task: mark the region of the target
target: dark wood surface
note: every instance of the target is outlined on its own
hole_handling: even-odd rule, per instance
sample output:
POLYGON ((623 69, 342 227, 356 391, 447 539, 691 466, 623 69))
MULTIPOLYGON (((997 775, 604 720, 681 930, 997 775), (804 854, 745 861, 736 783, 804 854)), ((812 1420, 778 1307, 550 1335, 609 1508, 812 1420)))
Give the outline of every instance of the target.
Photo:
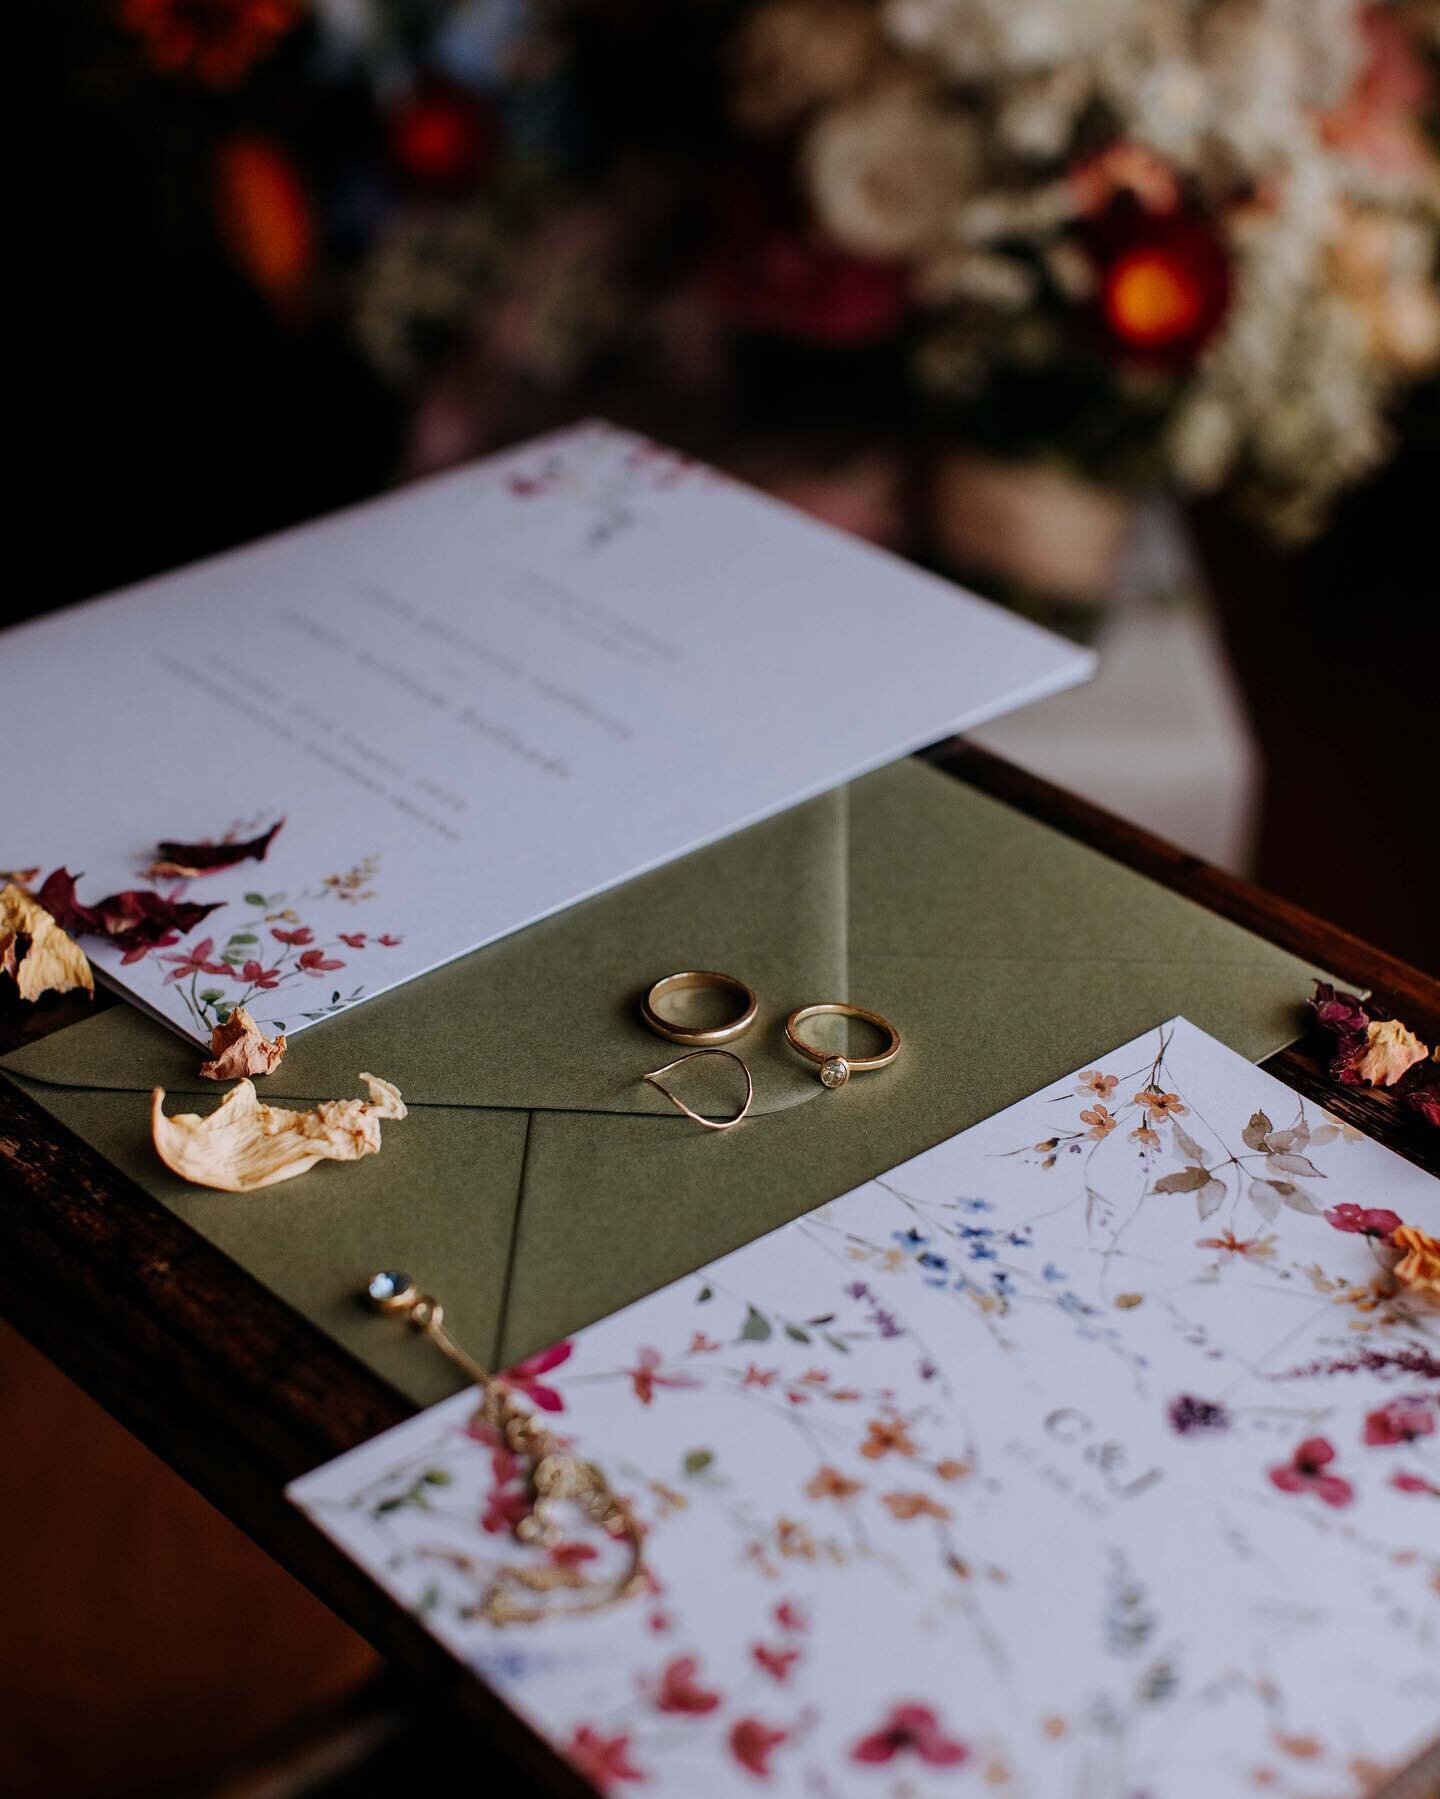
MULTIPOLYGON (((7 1083, 0 1082, 0 1312, 56 1364, 390 1658, 471 1715, 489 1747, 488 1773, 505 1769, 508 1791, 584 1794, 584 1785, 283 1499, 286 1482, 407 1417, 414 1407, 7 1083)), ((929 760, 959 778, 1331 971, 1342 982, 1379 993, 1429 1042, 1440 1036, 1440 983, 1342 932, 959 740, 929 751, 929 760)), ((1337 1088, 1326 1073, 1330 1040, 1317 1030, 1264 1064, 1269 1072, 1432 1172, 1440 1172, 1440 1136, 1382 1092, 1337 1088)), ((0 1051, 83 1015, 82 1004, 64 1000, 32 1009, 0 1004, 0 1051)), ((1411 1785, 1396 1784, 1394 1799, 1440 1792, 1439 1745, 1411 1785)))

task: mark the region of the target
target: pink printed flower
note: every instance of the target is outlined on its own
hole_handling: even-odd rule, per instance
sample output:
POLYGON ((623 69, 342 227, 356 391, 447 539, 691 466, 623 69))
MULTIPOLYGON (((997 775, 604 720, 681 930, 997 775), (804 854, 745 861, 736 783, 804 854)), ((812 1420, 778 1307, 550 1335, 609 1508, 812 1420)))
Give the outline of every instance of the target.
POLYGON ((656 1708, 664 1712, 695 1716, 706 1715, 718 1708, 722 1699, 721 1693, 701 1687, 697 1679, 699 1661, 695 1655, 683 1655, 675 1658, 664 1668, 655 1700, 656 1708))
POLYGON ((377 940, 382 946, 389 947, 393 947, 398 946, 403 943, 403 938, 387 933, 381 933, 377 940))
POLYGON ((551 1547, 548 1552, 551 1563, 558 1567, 572 1570, 597 1558, 599 1552, 593 1545, 578 1543, 560 1543, 551 1547))
POLYGON ((637 1352, 636 1366, 628 1371, 635 1394, 642 1405, 650 1405, 656 1388, 695 1388, 701 1384, 696 1378, 687 1375, 659 1373, 663 1360, 659 1351, 651 1347, 643 1347, 637 1352))
POLYGON ((1324 1215, 1328 1223, 1337 1230, 1383 1240, 1402 1223, 1400 1216, 1391 1210, 1384 1208, 1364 1208, 1352 1202, 1346 1202, 1327 1210, 1324 1215))
POLYGON ((210 959, 214 950, 214 938, 207 937, 191 947, 187 953, 164 956, 162 960, 175 965, 167 978, 167 983, 202 974, 224 975, 229 973, 228 965, 210 959))
POLYGON ((784 1649, 774 1649, 763 1643, 756 1643, 751 1650, 752 1658, 759 1667, 778 1683, 784 1683, 794 1663, 801 1659, 802 1651, 796 1648, 784 1649))
POLYGON ((326 958, 320 948, 304 950, 298 959, 297 966, 306 973, 312 975, 319 975, 346 967, 344 960, 326 958))
POLYGON ((232 968, 231 972, 236 979, 242 980, 262 990, 270 990, 279 985, 281 972, 279 967, 265 969, 260 961, 251 959, 245 962, 239 970, 232 968))
POLYGON ((798 1632, 807 1630, 809 1621, 804 1611, 789 1600, 776 1604, 773 1614, 776 1624, 786 1631, 798 1632))
POLYGON ((747 1716, 737 1721, 729 1733, 729 1746, 736 1760, 749 1772, 761 1778, 768 1778, 770 1773, 769 1756, 788 1739, 789 1734, 787 1730, 767 1725, 757 1718, 747 1716))
POLYGON ((307 926, 301 926, 292 931, 272 926, 272 936, 280 943, 293 946, 304 946, 313 942, 313 931, 307 926))
POLYGON ((1290 1462, 1273 1467, 1268 1472, 1273 1485, 1284 1492, 1295 1494, 1312 1492, 1327 1505, 1338 1508, 1349 1504, 1354 1499, 1354 1489, 1348 1481, 1327 1471, 1329 1464, 1334 1460, 1336 1452, 1328 1440, 1318 1436, 1304 1440, 1298 1445, 1290 1462))
POLYGON ((1364 1427, 1364 1442, 1371 1446, 1391 1446, 1409 1443, 1436 1431, 1432 1408, 1426 1400, 1414 1398, 1398 1398, 1367 1414, 1364 1427))
POLYGON ((153 943, 141 942, 132 944, 122 958, 122 965, 127 966, 144 959, 152 949, 168 948, 179 941, 179 932, 168 932, 153 943))
POLYGON ((485 1510, 481 1518, 482 1529, 490 1534, 513 1533, 517 1525, 533 1511, 532 1503, 523 1485, 510 1487, 497 1485, 489 1493, 485 1510))
POLYGON ((610 1791, 618 1781, 644 1781, 647 1777, 644 1770, 636 1766, 630 1758, 630 1740, 627 1733, 608 1738, 588 1724, 577 1727, 564 1751, 566 1758, 581 1775, 603 1793, 610 1791))
POLYGON ((1409 1494, 1426 1494, 1440 1498, 1440 1487, 1422 1476, 1411 1473, 1398 1472, 1391 1475, 1389 1484, 1398 1491, 1409 1494))
POLYGON ((934 1709, 926 1705, 909 1703, 896 1705, 878 1728, 860 1740, 852 1750, 852 1760, 869 1764, 887 1764, 900 1754, 913 1754, 932 1767, 957 1767, 968 1758, 969 1748, 962 1742, 946 1734, 934 1709))
POLYGON ((526 1395, 537 1409, 552 1413, 564 1411, 564 1400, 556 1389, 540 1381, 539 1377, 566 1363, 573 1353, 573 1345, 568 1341, 562 1341, 519 1362, 501 1373, 500 1378, 509 1385, 526 1395))
POLYGON ((354 950, 363 950, 366 946, 367 932, 348 933, 340 932, 340 939, 354 950))

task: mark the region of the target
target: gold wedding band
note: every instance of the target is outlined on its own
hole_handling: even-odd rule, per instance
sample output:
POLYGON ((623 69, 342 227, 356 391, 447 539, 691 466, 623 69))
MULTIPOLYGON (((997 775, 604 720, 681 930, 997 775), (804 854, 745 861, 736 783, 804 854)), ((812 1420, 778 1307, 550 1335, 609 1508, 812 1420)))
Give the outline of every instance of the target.
POLYGON ((641 1000, 640 1011, 645 1024, 659 1036, 682 1045, 708 1047, 732 1041, 746 1031, 755 1021, 758 1001, 752 989, 737 977, 714 971, 685 971, 670 975, 654 983, 641 1000), (685 1026, 664 1015, 659 1009, 659 1002, 671 994, 691 989, 709 989, 728 993, 738 998, 742 1008, 738 1016, 723 1025, 707 1027, 685 1026))
POLYGON ((655 1087, 683 1114, 702 1127, 714 1131, 728 1130, 743 1121, 751 1108, 754 1092, 753 1080, 748 1066, 740 1056, 724 1048, 705 1047, 693 1051, 642 1076, 642 1080, 655 1087), (733 1118, 718 1121, 706 1118, 683 1101, 665 1084, 662 1077, 685 1064, 706 1056, 722 1057, 736 1063, 743 1073, 746 1084, 746 1095, 742 1106, 733 1118))
POLYGON ((799 1008, 790 1014, 785 1023, 785 1036, 792 1048, 809 1060, 819 1064, 819 1079, 828 1089, 835 1090, 846 1084, 853 1073, 863 1073, 883 1068, 895 1060, 901 1048, 900 1034, 891 1022, 876 1012, 846 1003, 822 1003, 799 1008), (872 1056, 848 1056, 822 1050, 804 1041, 797 1028, 806 1020, 823 1015, 857 1018, 875 1027, 887 1040, 884 1048, 872 1056))

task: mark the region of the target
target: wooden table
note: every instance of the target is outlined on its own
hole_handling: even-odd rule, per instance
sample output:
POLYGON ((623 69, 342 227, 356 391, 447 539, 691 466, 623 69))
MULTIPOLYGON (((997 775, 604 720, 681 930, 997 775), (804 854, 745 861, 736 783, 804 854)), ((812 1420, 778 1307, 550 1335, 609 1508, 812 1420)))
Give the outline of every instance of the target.
MULTIPOLYGON (((413 1406, 17 1091, 0 1084, 0 1312, 85 1390, 394 1662, 471 1714, 490 1747, 486 1772, 510 1772, 508 1791, 584 1795, 587 1787, 282 1498, 287 1481, 405 1419, 413 1406)), ((1440 1037, 1440 982, 957 739, 928 753, 929 760, 956 776, 1393 1004, 1395 1012, 1430 1043, 1440 1037)), ((1440 1173, 1440 1135, 1382 1091, 1337 1087, 1326 1075, 1332 1040, 1318 1029, 1264 1063, 1268 1072, 1432 1172, 1440 1173)), ((0 1011, 0 1051, 89 1013, 78 996, 32 1013, 12 1001, 0 1011)), ((1388 1788, 1386 1799, 1434 1799, 1440 1788, 1439 1742, 1415 1769, 1388 1788)))

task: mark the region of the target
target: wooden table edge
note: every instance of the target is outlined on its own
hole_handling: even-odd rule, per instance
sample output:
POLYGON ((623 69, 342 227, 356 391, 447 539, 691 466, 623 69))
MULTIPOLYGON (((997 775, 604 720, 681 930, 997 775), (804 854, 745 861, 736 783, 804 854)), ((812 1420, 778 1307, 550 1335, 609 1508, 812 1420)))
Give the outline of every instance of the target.
MULTIPOLYGON (((10 1084, 0 1081, 0 1214, 8 1226, 0 1270, 0 1314, 138 1438, 387 1657, 472 1716, 513 1773, 513 1790, 584 1796, 590 1789, 553 1751, 283 1497, 286 1482, 412 1415, 416 1407, 10 1084)), ((957 738, 925 753, 931 764, 1349 981, 1386 993, 1416 1029, 1440 1032, 1440 984, 1382 952, 957 738)), ((1302 1041, 1262 1064, 1277 1077, 1433 1171, 1434 1149, 1387 1095, 1334 1087, 1324 1069, 1324 1043, 1302 1041)), ((1376 1799, 1409 1799, 1440 1773, 1439 1744, 1376 1799)))

